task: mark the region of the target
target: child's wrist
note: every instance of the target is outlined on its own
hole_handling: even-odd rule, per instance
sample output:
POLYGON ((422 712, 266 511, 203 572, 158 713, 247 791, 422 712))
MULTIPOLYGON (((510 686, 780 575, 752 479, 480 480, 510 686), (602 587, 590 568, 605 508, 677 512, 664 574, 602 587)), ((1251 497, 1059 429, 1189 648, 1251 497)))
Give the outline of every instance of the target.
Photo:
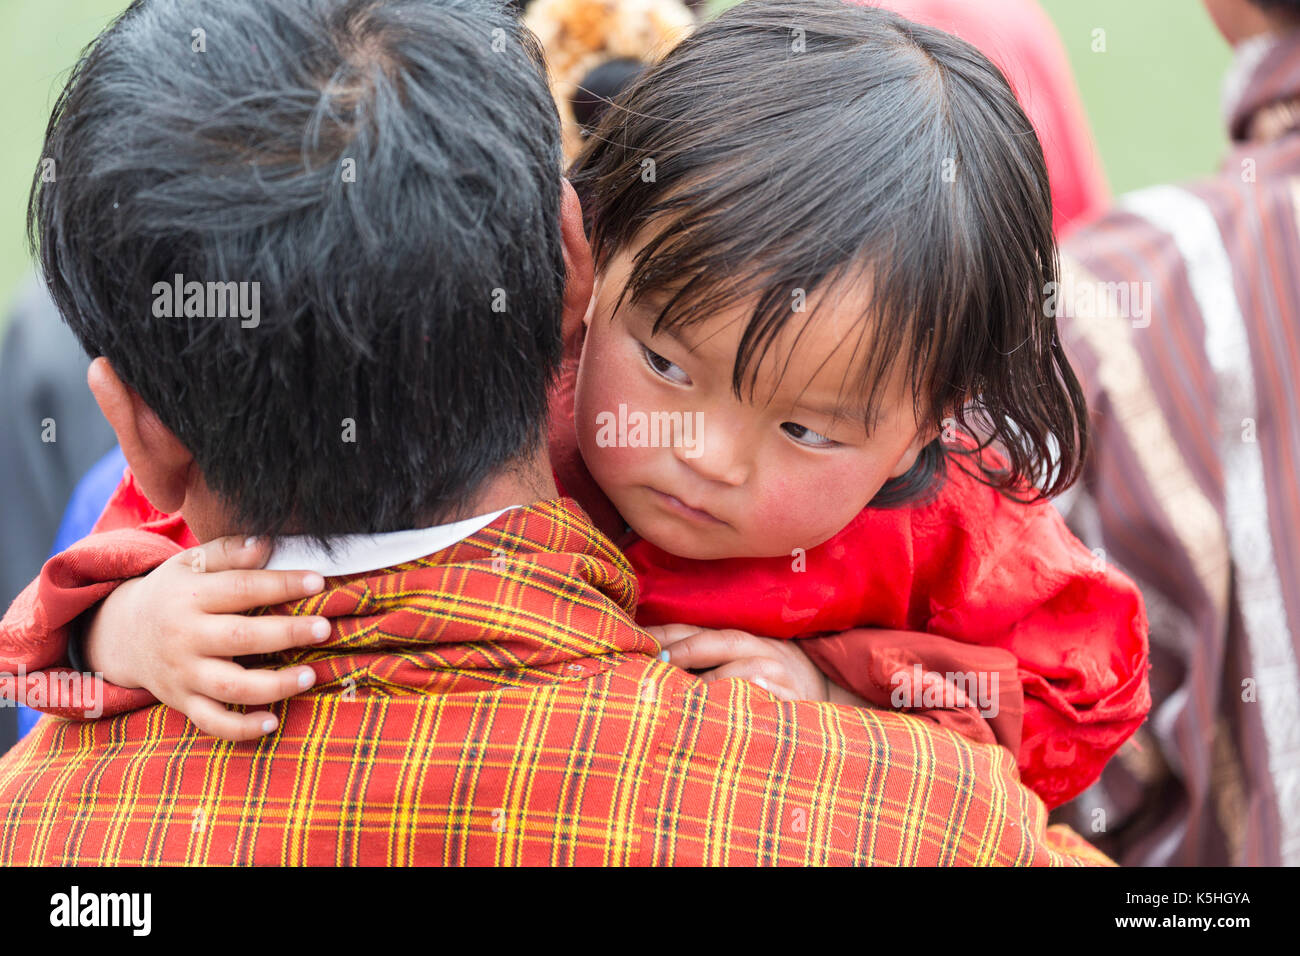
POLYGON ((133 579, 122 583, 102 601, 83 615, 84 623, 81 629, 79 646, 81 669, 89 673, 102 674, 106 680, 121 687, 132 688, 141 686, 121 671, 122 658, 112 645, 112 619, 115 615, 109 612, 110 608, 120 608, 137 582, 133 579))

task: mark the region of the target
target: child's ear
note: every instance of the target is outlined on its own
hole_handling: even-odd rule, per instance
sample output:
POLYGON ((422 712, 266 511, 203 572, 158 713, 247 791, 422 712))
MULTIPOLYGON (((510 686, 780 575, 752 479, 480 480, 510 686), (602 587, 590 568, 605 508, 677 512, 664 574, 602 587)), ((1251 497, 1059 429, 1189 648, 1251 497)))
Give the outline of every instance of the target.
POLYGON ((918 430, 913 440, 888 476, 894 478, 900 477, 912 468, 923 449, 941 434, 939 427, 931 425, 918 430))

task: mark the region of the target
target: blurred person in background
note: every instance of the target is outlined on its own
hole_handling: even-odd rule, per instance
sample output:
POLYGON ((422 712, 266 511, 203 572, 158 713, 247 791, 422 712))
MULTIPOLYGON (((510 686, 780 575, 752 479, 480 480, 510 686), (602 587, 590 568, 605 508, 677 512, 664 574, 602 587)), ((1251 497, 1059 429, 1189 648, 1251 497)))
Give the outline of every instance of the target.
POLYGON ((1060 288, 1048 291, 1046 307, 1055 308, 1093 414, 1094 450, 1084 483, 1062 505, 1075 532, 1142 585, 1150 616, 1152 712, 1147 723, 1067 816, 1123 863, 1149 865, 1300 865, 1300 583, 1300 287, 1300 0, 1206 0, 1212 19, 1235 50, 1222 101, 1232 146, 1217 175, 1188 185, 1150 187, 1123 197, 1116 209, 1066 242, 1060 288))
POLYGON ((90 360, 62 321, 44 285, 34 278, 24 285, 8 313, 0 356, 0 525, 3 529, 3 559, 0 563, 0 602, 6 606, 39 570, 51 549, 71 492, 86 472, 116 443, 85 382, 90 360))
MULTIPOLYGON (((52 550, 69 497, 84 474, 117 442, 86 384, 86 373, 90 360, 62 320, 44 285, 32 277, 17 296, 7 318, 0 356, 0 605, 6 607, 39 570, 52 550)), ((20 719, 22 708, 0 707, 0 754, 10 747, 30 721, 20 719)))
POLYGON ((534 0, 522 4, 524 22, 537 37, 545 52, 552 91, 560 117, 566 166, 573 161, 610 101, 630 86, 646 65, 655 61, 689 33, 696 22, 690 6, 680 0, 534 0))

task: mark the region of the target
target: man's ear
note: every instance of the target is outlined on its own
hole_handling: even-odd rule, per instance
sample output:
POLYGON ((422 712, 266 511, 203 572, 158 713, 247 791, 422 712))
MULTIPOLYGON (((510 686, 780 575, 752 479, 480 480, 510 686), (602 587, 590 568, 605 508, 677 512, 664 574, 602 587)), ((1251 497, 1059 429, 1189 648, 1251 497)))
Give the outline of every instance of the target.
POLYGON ((575 190, 565 178, 562 182, 561 227, 566 276, 563 304, 563 337, 566 344, 573 338, 581 334, 591 303, 594 278, 594 266, 590 247, 584 232, 581 206, 575 190))
POLYGON ((889 475, 890 478, 901 477, 914 465, 924 447, 940 436, 941 432, 938 426, 929 425, 918 430, 915 437, 889 475))
POLYGON ((132 388, 123 383, 106 358, 98 357, 91 362, 87 375, 88 384, 101 410, 116 434, 128 463, 146 497, 159 510, 169 513, 180 510, 186 497, 193 457, 132 388))

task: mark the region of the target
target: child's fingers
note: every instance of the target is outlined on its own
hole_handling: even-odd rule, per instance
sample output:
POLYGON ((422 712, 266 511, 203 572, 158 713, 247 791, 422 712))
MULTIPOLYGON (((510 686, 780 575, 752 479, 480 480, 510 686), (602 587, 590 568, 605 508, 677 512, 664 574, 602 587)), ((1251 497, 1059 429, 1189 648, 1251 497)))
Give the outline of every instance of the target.
POLYGON ((791 689, 786 686, 786 676, 779 663, 769 658, 747 658, 742 660, 733 661, 698 676, 707 682, 732 678, 738 678, 750 681, 781 699, 788 700, 798 699, 791 689))
POLYGON ((253 617, 233 614, 205 617, 202 622, 198 650, 202 655, 220 658, 230 658, 272 653, 296 647, 318 645, 331 634, 331 624, 328 618, 286 615, 272 615, 253 617))
POLYGON ((316 681, 313 668, 302 666, 280 669, 247 669, 231 661, 208 659, 201 663, 197 679, 191 689, 197 693, 221 703, 249 705, 262 705, 289 698, 309 688, 316 681))
POLYGON ((693 625, 676 623, 672 624, 650 626, 645 628, 662 646, 667 647, 677 643, 689 636, 699 632, 704 629, 693 625))
POLYGON ((202 576, 196 583, 195 592, 198 596, 200 609, 212 613, 235 613, 301 599, 318 593, 324 588, 324 579, 317 572, 250 570, 229 570, 202 576))
POLYGON ((269 558, 272 551, 269 539, 237 536, 226 536, 212 540, 174 556, 171 560, 196 572, 216 572, 237 569, 250 569, 261 568, 269 558))
POLYGON ((266 711, 246 714, 229 710, 218 702, 195 695, 186 705, 183 711, 190 720, 202 733, 232 741, 241 741, 257 739, 275 730, 278 726, 278 721, 274 715, 266 711))
POLYGON ((661 658, 674 665, 686 669, 710 668, 746 657, 763 656, 766 646, 761 639, 740 630, 700 630, 664 648, 661 658))

